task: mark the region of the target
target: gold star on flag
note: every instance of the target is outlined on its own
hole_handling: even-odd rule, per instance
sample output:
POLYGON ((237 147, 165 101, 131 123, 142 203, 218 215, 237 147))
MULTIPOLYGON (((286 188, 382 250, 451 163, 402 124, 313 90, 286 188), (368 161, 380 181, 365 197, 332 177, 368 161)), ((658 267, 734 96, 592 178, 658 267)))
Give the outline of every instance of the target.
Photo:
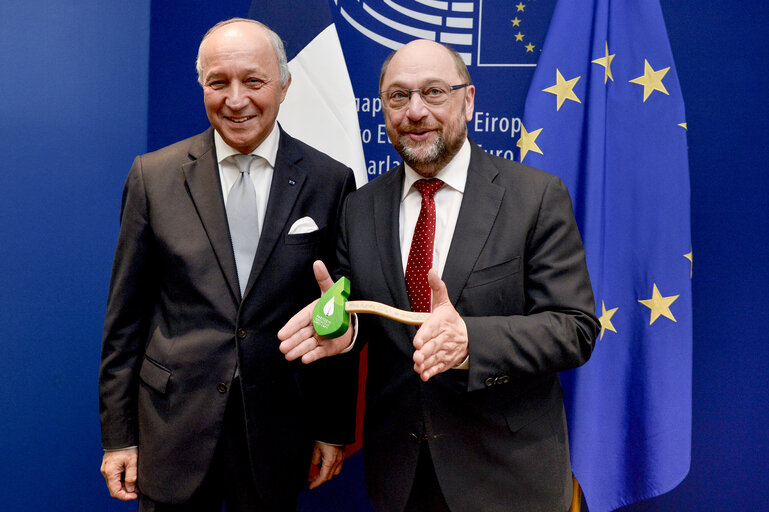
POLYGON ((524 37, 524 35, 519 31, 515 36, 516 41, 522 41, 524 37))
POLYGON ((521 161, 522 163, 527 153, 531 151, 541 154, 543 153, 536 143, 536 139, 542 130, 542 128, 536 130, 530 133, 526 131, 525 127, 521 124, 521 135, 516 144, 521 150, 521 161))
POLYGON ((610 55, 608 48, 608 42, 606 42, 605 49, 605 56, 601 58, 593 60, 592 63, 594 63, 603 66, 605 69, 604 83, 606 84, 608 79, 614 81, 611 70, 611 63, 615 56, 614 54, 610 55))
POLYGON ((567 98, 580 104, 581 102, 573 91, 573 88, 581 77, 579 76, 573 79, 566 81, 558 69, 556 69, 556 84, 543 90, 543 92, 547 92, 556 95, 557 99, 557 112, 561 107, 567 98))
POLYGON ((693 252, 690 247, 690 252, 686 254, 683 255, 683 257, 690 261, 690 279, 692 278, 693 272, 693 252))
POLYGON ((669 67, 655 71, 645 58, 644 63, 644 75, 631 80, 628 82, 642 85, 644 88, 644 103, 647 99, 655 90, 663 93, 669 95, 665 87, 662 83, 662 80, 671 67, 669 67))
POLYGON ((518 12, 524 12, 525 6, 525 4, 521 3, 520 3, 516 5, 517 11, 518 12))
POLYGON ((601 340, 604 334, 605 330, 609 330, 613 332, 618 333, 612 324, 611 319, 616 312, 617 312, 618 308, 613 308, 607 311, 604 303, 602 300, 602 314, 599 320, 601 325, 601 329, 600 333, 599 340, 601 340))
POLYGON ((688 127, 686 122, 682 122, 684 123, 679 123, 678 126, 680 126, 686 130, 688 131, 688 127))
POLYGON ((536 46, 531 43, 530 43, 526 45, 525 46, 527 53, 530 52, 532 52, 532 54, 535 47, 536 46))
POLYGON ((511 20, 513 25, 513 26, 517 27, 521 25, 520 24, 521 20, 517 17, 511 20))
POLYGON ((650 326, 657 320, 659 316, 664 316, 675 322, 677 322, 670 310, 670 305, 679 298, 679 295, 664 297, 662 296, 657 287, 656 282, 653 285, 653 294, 651 299, 643 300, 639 300, 639 302, 651 310, 650 322, 650 326))

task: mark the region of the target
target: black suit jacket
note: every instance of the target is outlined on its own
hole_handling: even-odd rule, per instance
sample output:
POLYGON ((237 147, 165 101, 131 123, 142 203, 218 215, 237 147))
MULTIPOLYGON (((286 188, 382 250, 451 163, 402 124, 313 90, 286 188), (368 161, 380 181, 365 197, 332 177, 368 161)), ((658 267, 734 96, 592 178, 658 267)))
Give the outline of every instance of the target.
POLYGON ((136 157, 124 189, 120 232, 109 293, 100 370, 100 409, 104 449, 139 445, 139 484, 141 492, 158 501, 176 503, 187 500, 201 482, 213 456, 222 423, 227 396, 237 364, 240 375, 250 452, 258 489, 266 502, 279 502, 297 493, 306 482, 313 440, 344 444, 354 440, 355 362, 348 359, 330 360, 319 366, 287 362, 278 349, 277 331, 293 314, 319 295, 311 264, 318 258, 333 264, 339 214, 346 195, 356 187, 351 169, 281 132, 265 221, 247 288, 241 301, 214 146, 212 128, 205 132, 155 152, 136 157), (288 235, 292 223, 309 215, 321 229, 311 233, 288 235))
MULTIPOLYGON (((443 274, 453 304, 466 322, 469 334, 470 369, 445 371, 424 384, 412 368, 414 327, 370 315, 360 315, 360 339, 369 344, 364 433, 364 456, 368 493, 377 511, 402 512, 409 493, 421 439, 427 439, 440 485, 453 512, 503 511, 562 512, 569 508, 571 488, 567 433, 558 372, 583 364, 589 358, 599 326, 594 314, 594 301, 583 250, 567 190, 558 177, 490 155, 473 143, 466 188, 443 274)), ((351 277, 351 298, 373 300, 409 310, 398 236, 398 211, 404 172, 402 164, 350 195, 343 213, 339 251, 340 271, 351 277)))

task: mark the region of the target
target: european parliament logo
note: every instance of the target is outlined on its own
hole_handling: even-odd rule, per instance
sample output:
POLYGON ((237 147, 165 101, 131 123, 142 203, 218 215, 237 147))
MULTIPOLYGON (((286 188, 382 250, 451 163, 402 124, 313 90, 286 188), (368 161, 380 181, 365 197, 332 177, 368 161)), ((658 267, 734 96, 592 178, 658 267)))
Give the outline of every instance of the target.
POLYGON ((450 45, 457 50, 468 66, 489 67, 526 67, 535 66, 540 53, 555 1, 551 0, 457 0, 453 1, 431 0, 334 0, 334 6, 341 17, 363 36, 384 47, 395 51, 413 39, 427 39, 450 45))

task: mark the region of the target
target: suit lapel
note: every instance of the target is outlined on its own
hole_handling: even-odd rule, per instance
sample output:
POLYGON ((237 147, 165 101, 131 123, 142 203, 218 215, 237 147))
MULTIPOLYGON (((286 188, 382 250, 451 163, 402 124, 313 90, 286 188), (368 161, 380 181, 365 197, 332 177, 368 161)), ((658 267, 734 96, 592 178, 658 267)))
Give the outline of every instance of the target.
POLYGON ((401 258, 401 251, 398 228, 399 222, 400 194, 403 184, 404 170, 403 163, 398 167, 378 178, 383 181, 384 193, 374 195, 373 213, 377 247, 385 279, 389 288, 394 301, 393 305, 398 308, 410 310, 410 306, 404 276, 404 271, 401 258))
POLYGON ((244 296, 247 296, 283 234, 291 212, 304 185, 307 175, 306 171, 298 165, 303 156, 301 152, 290 136, 280 128, 280 139, 265 217, 257 250, 244 296))
POLYGON ((191 197, 213 249, 221 270, 224 275, 234 299, 237 301, 240 295, 239 290, 235 262, 223 198, 213 140, 213 129, 209 128, 190 146, 189 155, 192 160, 181 167, 191 197))
POLYGON ((499 211, 504 193, 504 188, 492 183, 498 171, 484 151, 471 142, 472 150, 466 185, 455 229, 443 273, 443 278, 448 290, 451 302, 456 303, 479 256, 488 239, 491 230, 499 211))
MULTIPOLYGON (((471 142, 472 151, 465 190, 443 274, 452 303, 456 303, 481 252, 486 243, 500 208, 505 189, 493 183, 498 171, 484 151, 471 142)), ((374 221, 378 250, 386 280, 396 307, 409 310, 410 306, 404 278, 399 237, 398 233, 400 198, 403 181, 404 169, 402 165, 377 179, 384 180, 383 187, 388 192, 374 195, 374 221)))

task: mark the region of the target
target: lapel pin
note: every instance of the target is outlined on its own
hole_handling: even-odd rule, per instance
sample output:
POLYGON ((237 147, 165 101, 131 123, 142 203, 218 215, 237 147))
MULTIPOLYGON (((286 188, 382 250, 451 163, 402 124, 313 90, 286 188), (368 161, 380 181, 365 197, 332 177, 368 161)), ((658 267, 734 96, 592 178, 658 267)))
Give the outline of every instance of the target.
POLYGON ((289 185, 293 185, 292 186, 296 184, 296 181, 293 179, 289 179, 289 185))

